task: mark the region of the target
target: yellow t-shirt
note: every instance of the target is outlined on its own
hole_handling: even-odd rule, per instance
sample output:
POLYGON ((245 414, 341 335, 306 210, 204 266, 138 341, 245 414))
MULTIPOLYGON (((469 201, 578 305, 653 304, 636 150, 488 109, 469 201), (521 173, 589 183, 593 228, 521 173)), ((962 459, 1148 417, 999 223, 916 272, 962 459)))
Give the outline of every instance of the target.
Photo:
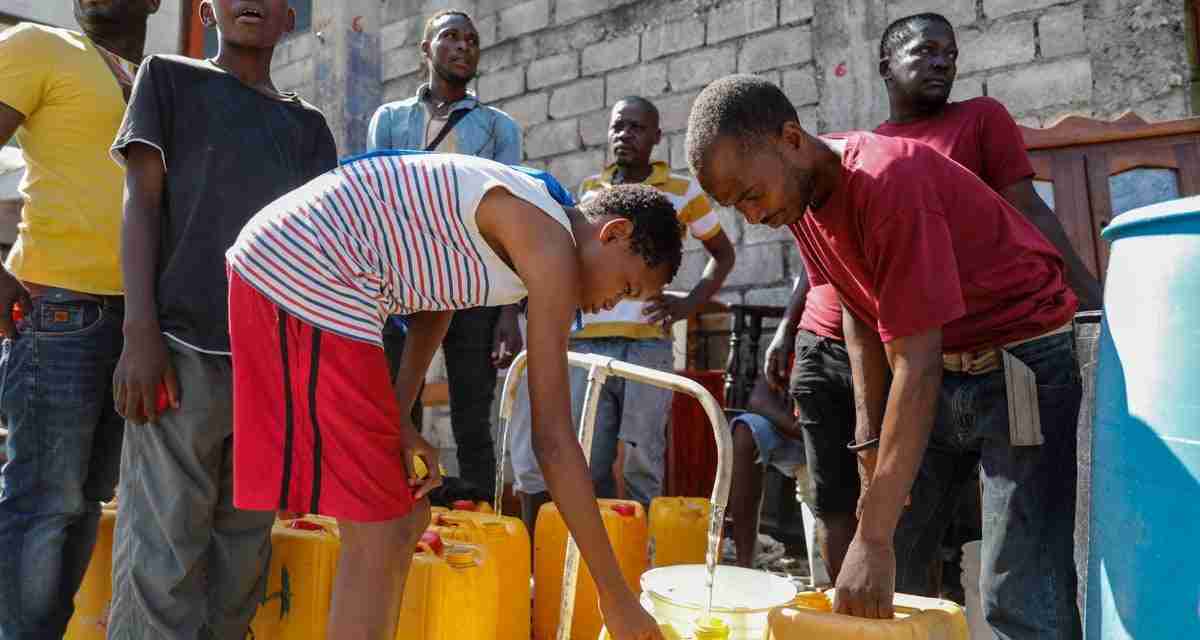
MULTIPOLYGON (((678 220, 699 240, 704 241, 712 238, 722 231, 718 216, 698 182, 690 175, 672 173, 668 165, 661 161, 652 163, 652 172, 642 183, 655 187, 667 197, 675 207, 678 220)), ((655 339, 665 337, 661 327, 647 323, 644 316, 645 302, 637 300, 622 300, 612 309, 582 316, 583 326, 572 334, 572 338, 590 338, 619 337, 635 339, 655 339)), ((600 174, 587 178, 582 182, 579 192, 579 201, 584 202, 600 190, 611 187, 616 168, 615 164, 609 166, 600 174)))
POLYGON ((124 173, 108 153, 123 116, 126 101, 116 78, 92 42, 81 33, 23 23, 0 34, 0 101, 26 116, 16 135, 28 168, 20 186, 24 202, 17 240, 5 264, 11 273, 23 281, 104 295, 123 293, 119 254, 124 173))

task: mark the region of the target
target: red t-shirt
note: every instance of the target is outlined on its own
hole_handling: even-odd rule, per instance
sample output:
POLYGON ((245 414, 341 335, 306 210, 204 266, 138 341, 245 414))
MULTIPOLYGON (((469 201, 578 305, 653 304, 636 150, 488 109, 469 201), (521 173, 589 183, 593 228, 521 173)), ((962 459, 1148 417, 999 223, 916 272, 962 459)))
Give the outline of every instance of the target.
POLYGON ((944 351, 953 352, 998 345, 1038 335, 1071 321, 1078 302, 1066 283, 1062 258, 1036 227, 970 171, 921 142, 860 132, 845 136, 842 182, 819 211, 809 210, 795 226, 813 285, 832 284, 851 311, 875 327, 884 342, 942 327, 944 351))
POLYGON ((807 295, 802 316, 798 326, 819 336, 830 338, 840 341, 844 340, 842 324, 842 310, 836 289, 832 286, 827 284, 811 287, 807 295))
POLYGON ((880 135, 917 140, 924 143, 967 168, 995 190, 999 191, 1035 174, 1026 152, 1024 140, 1016 123, 1002 103, 986 96, 961 102, 951 103, 937 116, 903 124, 882 123, 874 132, 880 135))

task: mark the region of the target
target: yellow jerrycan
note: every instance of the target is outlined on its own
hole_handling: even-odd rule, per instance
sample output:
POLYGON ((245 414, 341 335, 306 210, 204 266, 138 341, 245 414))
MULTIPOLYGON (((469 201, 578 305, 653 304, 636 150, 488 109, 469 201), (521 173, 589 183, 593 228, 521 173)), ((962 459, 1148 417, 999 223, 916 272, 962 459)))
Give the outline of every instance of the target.
POLYGON ((705 564, 708 542, 707 538, 712 504, 706 498, 686 497, 658 497, 651 502, 649 517, 649 561, 652 568, 685 564, 705 564))
POLYGON ((431 525, 428 530, 437 533, 444 541, 476 544, 485 548, 489 557, 496 563, 499 577, 499 625, 495 636, 496 640, 529 640, 531 631, 531 553, 529 536, 523 522, 516 518, 498 516, 488 513, 451 511, 433 514, 431 525))
POLYGON ((896 593, 894 601, 895 617, 889 621, 857 618, 832 612, 832 592, 806 592, 798 595, 791 605, 773 610, 769 616, 769 640, 805 640, 812 638, 837 640, 969 640, 969 630, 963 609, 951 601, 896 593))
POLYGON ((74 600, 75 609, 64 636, 65 640, 105 640, 111 596, 112 574, 112 555, 116 514, 116 506, 107 504, 102 506, 96 543, 87 570, 74 600))
POLYGON ((318 516, 306 516, 295 519, 276 521, 271 533, 272 549, 265 597, 251 622, 252 636, 257 640, 313 640, 325 638, 334 578, 340 546, 340 541, 335 520, 318 516))
MULTIPOLYGON (((534 560, 534 609, 533 640, 555 640, 559 619, 567 537, 568 531, 556 505, 549 503, 540 508, 535 529, 534 560)), ((598 504, 605 528, 617 558, 621 572, 631 589, 638 593, 640 576, 647 568, 646 554, 648 533, 645 510, 639 502, 601 499, 598 504)), ((574 612, 570 637, 574 640, 590 640, 597 638, 602 626, 596 586, 585 562, 581 559, 577 582, 574 612)))
POLYGON ((397 627, 396 640, 491 640, 496 637, 500 615, 498 587, 499 579, 497 564, 490 560, 484 546, 460 543, 444 543, 437 534, 427 532, 418 546, 407 580, 397 627))

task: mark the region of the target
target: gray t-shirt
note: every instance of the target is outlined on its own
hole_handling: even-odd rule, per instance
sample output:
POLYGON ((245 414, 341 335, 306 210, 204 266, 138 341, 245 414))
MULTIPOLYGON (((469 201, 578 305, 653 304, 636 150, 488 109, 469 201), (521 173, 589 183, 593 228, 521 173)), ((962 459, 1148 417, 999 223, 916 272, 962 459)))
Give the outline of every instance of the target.
POLYGON ((268 204, 338 165, 334 139, 320 111, 291 94, 280 98, 264 95, 208 61, 166 55, 150 57, 141 65, 124 120, 113 145, 114 156, 121 160, 128 145, 139 141, 161 150, 166 171, 156 291, 159 320, 164 334, 199 351, 229 353, 226 264, 223 257, 249 219, 268 204))

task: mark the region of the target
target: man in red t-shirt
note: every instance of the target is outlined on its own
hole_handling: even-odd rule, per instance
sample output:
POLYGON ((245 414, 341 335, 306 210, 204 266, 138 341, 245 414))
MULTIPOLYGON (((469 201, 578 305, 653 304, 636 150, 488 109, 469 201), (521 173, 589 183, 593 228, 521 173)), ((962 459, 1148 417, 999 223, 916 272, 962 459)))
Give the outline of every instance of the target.
POLYGON ((1079 637, 1073 546, 1075 491, 1075 431, 1081 388, 1070 325, 1078 303, 1067 283, 1062 256, 1033 224, 974 174, 921 142, 860 132, 820 140, 803 131, 794 108, 777 86, 757 76, 735 75, 714 82, 694 101, 687 141, 689 164, 707 192, 723 205, 736 207, 749 223, 793 227, 814 285, 831 284, 840 296, 856 401, 855 449, 860 451, 865 479, 859 503, 859 524, 836 583, 836 610, 864 617, 891 617, 897 567, 929 566, 919 559, 937 550, 897 546, 897 527, 911 489, 913 509, 942 502, 929 490, 945 484, 930 476, 952 459, 982 457, 985 519, 981 586, 985 616, 998 638, 1079 637))
POLYGON ((921 141, 970 170, 1001 195, 1039 229, 1063 256, 1066 264, 1068 281, 1079 298, 1082 310, 1101 308, 1102 291, 1098 280, 1086 267, 1071 244, 1061 222, 1036 193, 1033 184, 1034 173, 1019 128, 1003 104, 990 97, 979 97, 960 102, 949 101, 957 70, 958 47, 953 27, 944 16, 934 13, 923 13, 900 18, 889 25, 881 39, 879 69, 888 91, 890 111, 889 119, 874 129, 877 134, 921 141))

